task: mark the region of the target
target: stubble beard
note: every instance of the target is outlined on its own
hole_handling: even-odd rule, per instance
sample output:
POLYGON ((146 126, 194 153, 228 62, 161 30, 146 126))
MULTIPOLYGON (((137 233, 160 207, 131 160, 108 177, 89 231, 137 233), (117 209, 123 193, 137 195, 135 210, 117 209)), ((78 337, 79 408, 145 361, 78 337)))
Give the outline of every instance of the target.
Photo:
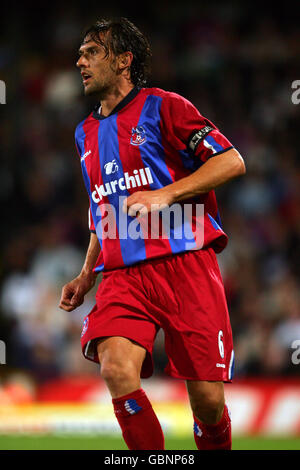
POLYGON ((107 84, 96 82, 93 83, 85 87, 84 88, 84 92, 85 96, 93 96, 97 97, 100 101, 105 99, 107 95, 108 95, 110 91, 112 86, 111 84, 107 84))

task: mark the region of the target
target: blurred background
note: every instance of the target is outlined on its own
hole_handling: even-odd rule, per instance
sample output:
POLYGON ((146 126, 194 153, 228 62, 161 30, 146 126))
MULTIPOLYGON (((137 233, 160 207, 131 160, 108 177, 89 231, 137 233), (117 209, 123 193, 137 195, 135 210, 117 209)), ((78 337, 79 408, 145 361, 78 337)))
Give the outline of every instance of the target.
MULTIPOLYGON (((229 237, 228 247, 218 257, 224 280, 235 344, 235 382, 225 387, 233 414, 233 429, 236 436, 257 436, 254 444, 240 444, 263 446, 263 438, 275 434, 279 438, 297 439, 300 433, 300 358, 295 345, 300 339, 300 188, 299 143, 300 105, 292 102, 292 82, 299 79, 300 35, 296 6, 283 9, 274 3, 271 10, 262 4, 238 2, 149 2, 142 4, 110 2, 64 3, 54 0, 45 6, 28 1, 14 9, 9 3, 1 6, 0 79, 6 83, 6 104, 0 107, 0 133, 1 151, 0 197, 2 210, 0 276, 0 338, 6 345, 6 364, 0 365, 0 447, 18 446, 9 440, 9 434, 22 435, 53 433, 113 433, 119 435, 112 411, 109 397, 100 379, 98 366, 82 358, 80 347, 80 336, 83 318, 94 305, 95 288, 87 297, 83 306, 69 314, 57 308, 62 286, 77 275, 81 268, 89 239, 87 224, 88 203, 74 141, 74 131, 77 124, 89 114, 95 102, 84 97, 80 77, 75 64, 83 30, 100 17, 125 16, 136 24, 148 37, 153 51, 152 72, 148 84, 179 93, 192 101, 202 114, 215 123, 245 158, 247 175, 217 190, 217 194, 223 225, 229 237)), ((144 385, 154 402, 166 431, 178 438, 177 448, 192 448, 192 420, 187 408, 186 394, 183 382, 169 380, 163 373, 165 362, 163 335, 159 334, 154 351, 155 373, 144 385), (180 419, 182 424, 180 433, 175 423, 180 419)))

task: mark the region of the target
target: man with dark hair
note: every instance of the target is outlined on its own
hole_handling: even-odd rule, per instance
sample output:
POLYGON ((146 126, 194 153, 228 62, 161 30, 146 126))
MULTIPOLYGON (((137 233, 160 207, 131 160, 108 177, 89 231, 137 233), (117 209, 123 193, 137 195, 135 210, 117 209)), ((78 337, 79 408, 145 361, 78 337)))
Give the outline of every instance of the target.
POLYGON ((75 138, 90 203, 89 212, 90 242, 81 274, 63 287, 60 307, 69 312, 82 304, 85 294, 94 286, 97 274, 102 271, 103 277, 96 295, 96 305, 84 320, 81 338, 83 354, 86 358, 101 363, 101 374, 111 394, 115 413, 129 449, 164 449, 164 436, 158 420, 139 380, 153 375, 152 350, 157 331, 163 327, 168 361, 166 372, 173 377, 185 380, 194 417, 194 437, 198 449, 231 449, 231 422, 224 397, 224 382, 231 382, 234 359, 231 328, 223 285, 215 253, 224 250, 228 239, 221 226, 214 189, 245 172, 244 160, 222 133, 187 100, 178 94, 155 88, 143 88, 148 73, 151 54, 149 44, 141 32, 125 18, 108 21, 103 19, 87 30, 80 48, 77 65, 81 72, 85 94, 96 96, 99 102, 91 114, 77 126, 75 138), (190 218, 182 216, 166 225, 163 211, 167 208, 185 209, 189 203, 193 210, 190 218), (158 214, 158 233, 153 233, 152 216, 158 214), (132 228, 139 225, 141 236, 132 236, 132 228), (105 230, 113 221, 115 230, 105 230), (194 210, 202 207, 201 216, 194 210), (200 225, 201 237, 196 236, 200 225))

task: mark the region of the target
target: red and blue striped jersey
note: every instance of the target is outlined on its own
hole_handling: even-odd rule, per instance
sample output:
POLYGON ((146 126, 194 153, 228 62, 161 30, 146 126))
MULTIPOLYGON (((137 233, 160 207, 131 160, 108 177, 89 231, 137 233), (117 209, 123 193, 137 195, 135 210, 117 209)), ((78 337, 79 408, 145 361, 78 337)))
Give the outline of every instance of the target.
MULTIPOLYGON (((185 227, 184 234, 178 238, 178 228, 172 223, 166 238, 161 232, 159 236, 127 237, 129 226, 134 219, 127 214, 123 214, 119 203, 136 191, 159 189, 189 175, 195 171, 211 157, 222 153, 234 147, 212 122, 202 116, 192 103, 178 94, 157 88, 140 88, 134 87, 107 117, 99 114, 97 108, 77 126, 75 134, 76 145, 81 161, 82 172, 90 203, 89 210, 89 225, 91 230, 96 232, 101 246, 101 252, 95 268, 95 272, 114 269, 135 264, 149 259, 177 254, 192 249, 199 249, 193 237, 193 217, 188 223, 184 217, 181 222, 185 227), (108 205, 114 209, 110 214, 110 219, 115 218, 115 236, 103 236, 108 205)), ((222 228, 214 190, 188 201, 191 205, 202 204, 204 208, 204 237, 202 247, 212 246, 216 252, 221 252, 227 243, 227 237, 222 228)))

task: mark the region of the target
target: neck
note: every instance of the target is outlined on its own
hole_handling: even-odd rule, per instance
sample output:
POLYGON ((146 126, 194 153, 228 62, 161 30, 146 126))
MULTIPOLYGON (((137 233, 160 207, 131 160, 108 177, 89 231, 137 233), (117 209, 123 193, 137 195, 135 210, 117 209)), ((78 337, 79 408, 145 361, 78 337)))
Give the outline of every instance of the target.
POLYGON ((135 86, 131 83, 127 82, 121 86, 117 86, 108 91, 107 95, 103 98, 100 100, 101 106, 101 114, 105 116, 108 116, 112 111, 127 95, 134 87, 135 86))

